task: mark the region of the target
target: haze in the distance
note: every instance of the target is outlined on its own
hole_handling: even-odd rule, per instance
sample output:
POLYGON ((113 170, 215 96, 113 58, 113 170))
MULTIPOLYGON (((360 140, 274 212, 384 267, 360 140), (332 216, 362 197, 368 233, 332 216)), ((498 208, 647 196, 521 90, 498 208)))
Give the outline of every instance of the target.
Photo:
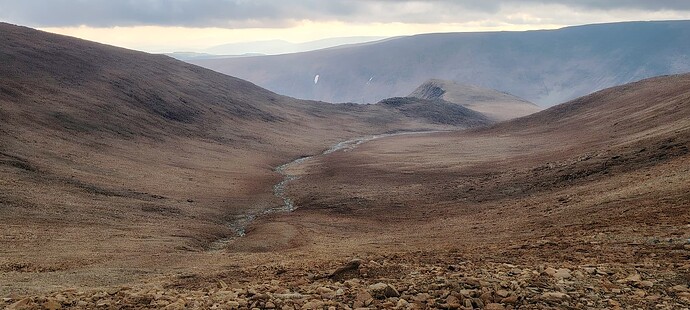
POLYGON ((203 52, 212 47, 232 43, 282 40, 293 43, 301 43, 329 38, 361 36, 386 37, 436 32, 454 32, 550 29, 573 25, 638 20, 667 20, 690 19, 690 2, 673 0, 657 1, 616 1, 532 0, 524 1, 510 0, 470 1, 441 0, 437 1, 353 1, 339 0, 315 3, 307 0, 291 1, 269 1, 211 0, 189 1, 180 0, 120 1, 93 0, 85 1, 0 0, 0 20, 113 45, 150 52, 203 52))

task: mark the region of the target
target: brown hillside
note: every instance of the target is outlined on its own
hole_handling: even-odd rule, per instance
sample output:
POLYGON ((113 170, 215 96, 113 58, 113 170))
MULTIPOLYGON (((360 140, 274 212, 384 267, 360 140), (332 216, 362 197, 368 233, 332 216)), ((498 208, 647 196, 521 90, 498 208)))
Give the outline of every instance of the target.
MULTIPOLYGON (((458 114, 453 123, 436 121, 413 113, 402 113, 400 108, 378 105, 331 104, 293 99, 275 94, 247 82, 162 56, 146 54, 5 24, 0 25, 0 240, 0 283, 14 283, 0 288, 0 292, 47 290, 55 285, 96 287, 130 282, 142 277, 169 271, 196 259, 214 259, 208 250, 223 247, 222 240, 237 234, 235 223, 239 215, 272 208, 283 203, 272 193, 272 186, 282 178, 272 168, 300 156, 319 153, 338 141, 358 136, 399 130, 454 129, 488 123, 483 117, 476 119, 458 114), (34 277, 18 282, 27 272, 37 272, 34 277)), ((463 112, 437 106, 439 112, 448 115, 463 112)))
MULTIPOLYGON (((627 185, 651 190, 647 194, 656 196, 654 183, 670 177, 667 173, 684 180, 685 176, 679 171, 665 170, 673 165, 687 165, 690 139, 690 74, 656 78, 606 90, 557 106, 536 114, 482 129, 456 133, 441 133, 387 138, 365 144, 351 152, 335 153, 324 157, 305 168, 307 175, 293 185, 294 194, 302 197, 304 209, 320 210, 319 206, 345 206, 344 214, 370 214, 380 209, 386 217, 391 206, 399 206, 398 211, 414 214, 442 210, 464 213, 468 209, 497 208, 505 212, 523 212, 526 218, 543 216, 537 208, 533 214, 522 208, 506 209, 504 205, 508 201, 528 198, 537 200, 531 204, 547 203, 552 195, 574 195, 580 200, 592 200, 585 204, 569 207, 568 211, 597 207, 598 196, 585 190, 597 183, 620 186, 618 195, 625 195, 627 185), (346 192, 362 196, 362 209, 346 202, 346 192), (650 184, 630 182, 616 183, 627 178, 636 179, 641 174, 646 175, 650 184), (309 187, 308 180, 319 180, 321 187, 309 187), (332 192, 325 190, 325 179, 333 184, 332 192), (660 174, 643 173, 646 169, 660 174), (340 169, 347 169, 349 173, 339 173, 340 169), (390 193, 407 193, 401 197, 390 193), (321 192, 309 192, 308 188, 321 192)), ((681 199, 668 206, 675 209, 687 205, 687 183, 681 182, 662 190, 671 196, 681 199)), ((686 221, 689 214, 683 212, 674 221, 686 221)), ((570 218, 566 221, 587 220, 589 213, 582 213, 583 218, 570 218)), ((643 221, 641 214, 632 211, 629 215, 643 221)), ((651 209, 663 213, 663 208, 650 205, 651 209)))

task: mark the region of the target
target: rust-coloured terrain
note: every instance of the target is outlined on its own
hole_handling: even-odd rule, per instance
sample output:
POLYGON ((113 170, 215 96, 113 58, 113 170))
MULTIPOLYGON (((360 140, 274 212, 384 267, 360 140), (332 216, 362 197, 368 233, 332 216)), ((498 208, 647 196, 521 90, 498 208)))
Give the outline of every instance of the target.
POLYGON ((690 75, 660 77, 605 90, 523 118, 479 128, 491 121, 457 105, 399 98, 373 105, 337 105, 292 99, 268 92, 249 83, 163 57, 134 52, 3 24, 0 42, 0 296, 0 308, 207 309, 353 309, 357 308, 532 309, 684 309, 690 305, 690 75), (298 208, 294 211, 246 218, 283 205, 272 187, 285 177, 273 168, 305 155, 316 156, 288 166, 283 173, 297 178, 286 183, 284 193, 298 208), (336 142, 383 132, 451 129, 456 131, 385 136, 321 155, 336 142))

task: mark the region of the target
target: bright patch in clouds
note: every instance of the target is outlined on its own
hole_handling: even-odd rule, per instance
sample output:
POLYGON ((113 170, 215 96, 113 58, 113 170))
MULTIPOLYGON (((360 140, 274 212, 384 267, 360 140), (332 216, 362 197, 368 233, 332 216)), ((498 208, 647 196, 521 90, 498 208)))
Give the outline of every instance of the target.
POLYGON ((265 0, 148 0, 144 1, 80 0, 0 0, 0 20, 114 45, 153 52, 200 51, 213 46, 230 43, 272 40, 284 40, 296 43, 336 37, 369 36, 396 36, 435 32, 452 32, 545 29, 584 24, 625 21, 690 19, 690 0, 618 0, 596 1, 572 0, 428 0, 287 0, 283 1, 265 0))
POLYGON ((271 40, 279 39, 295 43, 304 42, 333 37, 366 36, 377 36, 388 37, 436 32, 481 31, 544 29, 557 28, 563 26, 559 24, 548 24, 530 25, 526 24, 514 25, 504 23, 480 22, 460 24, 447 23, 431 24, 414 24, 402 23, 348 24, 340 22, 319 22, 303 21, 299 25, 289 28, 249 28, 235 29, 213 28, 195 28, 148 26, 97 28, 83 26, 77 27, 49 27, 40 29, 50 32, 72 36, 108 44, 151 52, 201 51, 214 46, 230 43, 271 40))

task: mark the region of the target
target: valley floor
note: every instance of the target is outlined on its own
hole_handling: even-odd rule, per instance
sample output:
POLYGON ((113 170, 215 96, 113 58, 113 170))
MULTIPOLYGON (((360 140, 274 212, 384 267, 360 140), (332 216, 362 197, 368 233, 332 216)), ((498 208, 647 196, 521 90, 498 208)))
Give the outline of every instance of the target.
POLYGON ((38 295, 15 293, 2 300, 8 308, 36 307, 117 308, 276 308, 280 309, 371 308, 421 309, 426 308, 466 309, 633 308, 681 309, 690 307, 690 234, 690 191, 690 158, 687 134, 660 143, 643 140, 600 149, 594 145, 578 143, 576 151, 569 137, 523 135, 498 135, 470 133, 438 133, 390 137, 364 143, 353 149, 322 155, 289 168, 288 173, 302 176, 288 184, 287 193, 299 207, 295 212, 265 216, 250 226, 246 236, 229 241, 226 250, 188 253, 151 259, 151 266, 175 261, 173 269, 162 265, 156 274, 149 271, 95 288, 66 289, 59 282, 123 276, 138 270, 122 268, 52 271, 3 271, 3 278, 14 288, 42 288, 47 292, 38 295), (333 272, 351 262, 360 266, 343 272, 333 272))

